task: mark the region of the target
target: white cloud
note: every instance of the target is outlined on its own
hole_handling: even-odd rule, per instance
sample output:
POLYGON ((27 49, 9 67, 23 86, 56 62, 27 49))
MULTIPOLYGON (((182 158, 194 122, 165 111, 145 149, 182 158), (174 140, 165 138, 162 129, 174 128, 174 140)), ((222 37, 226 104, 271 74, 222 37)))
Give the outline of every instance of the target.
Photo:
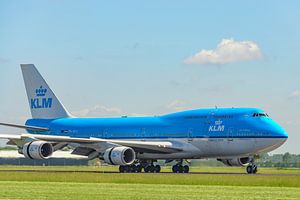
POLYGON ((105 117, 120 116, 122 115, 122 111, 120 108, 114 107, 109 107, 102 105, 97 105, 91 108, 88 108, 78 111, 73 112, 75 116, 80 117, 105 117))
POLYGON ((83 118, 90 117, 113 117, 130 116, 137 117, 148 116, 148 115, 140 113, 128 113, 124 112, 121 108, 115 107, 110 107, 103 105, 96 105, 90 108, 86 108, 78 111, 73 111, 72 114, 77 117, 85 117, 83 118))
POLYGON ((207 49, 202 49, 201 51, 190 57, 185 60, 184 63, 189 64, 224 64, 243 61, 259 60, 263 58, 262 53, 260 49, 256 43, 252 41, 236 41, 233 39, 223 39, 218 45, 216 49, 206 50, 207 49))
POLYGON ((299 98, 300 96, 300 90, 297 90, 295 91, 290 94, 290 98, 299 98))
POLYGON ((166 105, 166 108, 171 111, 179 111, 183 110, 186 106, 186 102, 185 102, 181 100, 175 100, 171 102, 166 105))

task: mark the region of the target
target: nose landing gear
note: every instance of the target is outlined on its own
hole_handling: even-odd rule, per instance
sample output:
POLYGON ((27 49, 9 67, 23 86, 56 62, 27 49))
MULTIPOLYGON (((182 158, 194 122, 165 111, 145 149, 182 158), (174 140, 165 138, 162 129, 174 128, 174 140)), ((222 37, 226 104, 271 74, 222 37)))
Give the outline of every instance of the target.
POLYGON ((247 167, 246 170, 248 174, 256 174, 258 169, 256 168, 258 168, 254 161, 254 157, 253 159, 251 159, 250 163, 247 167))
POLYGON ((256 174, 257 172, 257 165, 254 164, 252 165, 247 166, 246 170, 248 174, 256 174))

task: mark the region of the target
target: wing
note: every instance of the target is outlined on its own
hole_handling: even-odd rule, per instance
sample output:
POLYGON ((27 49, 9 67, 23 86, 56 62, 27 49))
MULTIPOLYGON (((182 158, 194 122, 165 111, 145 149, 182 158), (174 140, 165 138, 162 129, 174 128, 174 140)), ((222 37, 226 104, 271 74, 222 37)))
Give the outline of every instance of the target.
POLYGON ((66 136, 39 135, 37 134, 23 134, 19 135, 0 135, 0 138, 4 138, 13 141, 20 140, 25 141, 26 139, 41 140, 56 143, 76 143, 84 147, 93 145, 98 144, 105 146, 108 144, 125 146, 133 148, 136 152, 155 153, 173 153, 182 151, 182 149, 177 147, 175 144, 169 141, 147 141, 125 140, 104 139, 98 138, 78 138, 66 136))

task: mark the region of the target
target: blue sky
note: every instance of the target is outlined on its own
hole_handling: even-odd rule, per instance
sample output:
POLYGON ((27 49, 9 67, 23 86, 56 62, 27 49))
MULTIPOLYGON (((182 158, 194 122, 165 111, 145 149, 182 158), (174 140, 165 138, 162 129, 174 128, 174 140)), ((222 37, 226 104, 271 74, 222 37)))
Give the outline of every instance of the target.
MULTIPOLYGON (((0 93, 0 121, 23 123, 25 119, 30 117, 29 110, 19 64, 24 63, 34 63, 71 113, 79 116, 154 115, 186 109, 209 107, 258 107, 265 110, 289 132, 289 141, 274 153, 289 151, 295 153, 300 153, 299 143, 300 115, 299 109, 300 101, 300 50, 299 1, 251 1, 246 3, 239 1, 119 1, 0 1, 0 93), (241 60, 235 56, 233 47, 242 48, 250 44, 256 45, 261 56, 251 53, 247 50, 237 52, 244 52, 248 59, 241 60), (219 63, 204 61, 207 57, 208 52, 217 55, 219 63), (219 47, 223 40, 232 42, 232 47, 225 46, 222 52, 219 47), (229 62, 222 61, 231 52, 233 59, 229 62), (191 57, 195 58, 192 64, 185 61, 191 57), (205 49, 200 58, 195 55, 205 49)), ((16 130, 1 128, 2 132, 15 132, 16 130)))

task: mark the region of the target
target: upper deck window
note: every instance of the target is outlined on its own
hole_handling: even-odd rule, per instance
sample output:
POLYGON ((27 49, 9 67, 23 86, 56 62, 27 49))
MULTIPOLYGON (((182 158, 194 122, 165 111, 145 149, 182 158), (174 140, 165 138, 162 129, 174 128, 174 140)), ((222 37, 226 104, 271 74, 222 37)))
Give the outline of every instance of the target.
POLYGON ((200 115, 195 116, 197 115, 193 116, 187 116, 184 118, 191 119, 196 119, 203 118, 207 118, 207 116, 203 115, 202 116, 200 115))
POLYGON ((268 114, 264 113, 255 113, 254 112, 253 117, 269 117, 268 114))

